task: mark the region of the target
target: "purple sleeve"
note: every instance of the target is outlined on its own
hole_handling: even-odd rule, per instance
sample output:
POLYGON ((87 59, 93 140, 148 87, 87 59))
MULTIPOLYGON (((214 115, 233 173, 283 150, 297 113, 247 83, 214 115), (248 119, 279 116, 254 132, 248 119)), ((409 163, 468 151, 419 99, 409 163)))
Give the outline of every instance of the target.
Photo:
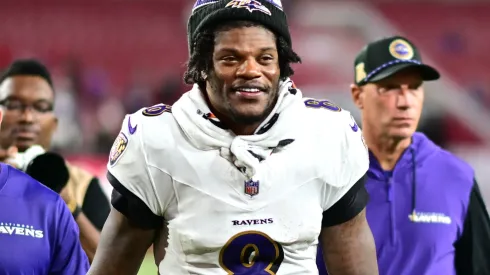
POLYGON ((82 248, 79 238, 79 229, 68 208, 60 197, 57 203, 58 204, 57 209, 58 216, 55 241, 53 245, 54 250, 52 254, 53 255, 49 275, 86 275, 89 268, 89 262, 85 253, 82 248))

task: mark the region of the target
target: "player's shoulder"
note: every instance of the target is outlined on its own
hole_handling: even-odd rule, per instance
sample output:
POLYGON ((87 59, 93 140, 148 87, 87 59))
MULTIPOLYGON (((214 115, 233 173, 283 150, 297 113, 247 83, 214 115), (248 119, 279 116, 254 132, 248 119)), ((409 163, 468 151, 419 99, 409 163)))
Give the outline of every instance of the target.
POLYGON ((172 114, 172 106, 161 103, 156 105, 142 108, 134 113, 126 115, 123 121, 121 132, 124 136, 123 138, 130 140, 135 139, 139 139, 144 142, 154 139, 157 137, 160 141, 166 137, 173 135, 175 130, 176 122, 172 114))
POLYGON ((172 114, 172 107, 173 106, 161 103, 148 107, 142 108, 135 112, 131 114, 127 114, 124 120, 128 129, 129 134, 134 135, 138 133, 138 128, 145 128, 145 132, 152 129, 157 125, 163 127, 174 121, 172 114))
POLYGON ((355 132, 357 132, 359 128, 351 114, 351 112, 339 106, 330 100, 326 99, 303 98, 305 109, 306 120, 314 125, 318 125, 319 132, 328 132, 330 136, 333 132, 340 135, 344 135, 345 131, 351 129, 355 132))
POLYGON ((329 120, 333 121, 337 121, 340 119, 350 119, 351 113, 347 110, 341 107, 332 101, 325 99, 319 99, 304 97, 303 101, 306 108, 306 113, 311 119, 321 121, 329 120))
POLYGON ((172 106, 162 103, 149 107, 142 108, 131 114, 127 114, 123 120, 120 132, 113 144, 110 154, 110 164, 114 165, 123 154, 129 154, 134 157, 149 154, 163 149, 167 149, 174 145, 180 139, 176 138, 179 132, 178 126, 172 114, 172 106))

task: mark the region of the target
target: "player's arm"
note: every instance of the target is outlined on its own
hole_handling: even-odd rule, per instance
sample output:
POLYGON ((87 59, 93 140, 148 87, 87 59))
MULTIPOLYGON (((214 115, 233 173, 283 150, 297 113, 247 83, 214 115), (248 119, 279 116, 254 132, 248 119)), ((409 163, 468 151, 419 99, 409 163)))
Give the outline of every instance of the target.
POLYGON ((365 209, 368 199, 368 195, 364 185, 364 181, 365 177, 362 177, 341 199, 323 214, 322 230, 320 236, 320 242, 323 252, 323 256, 329 275, 343 274, 354 275, 365 275, 378 274, 375 244, 372 233, 366 219, 365 209))
POLYGON ((88 258, 82 248, 79 238, 79 230, 68 208, 60 197, 57 203, 58 205, 56 215, 59 220, 56 226, 55 233, 56 231, 56 243, 53 244, 54 252, 52 253, 53 257, 50 267, 49 274, 56 275, 85 275, 89 268, 88 258))
POLYGON ((490 254, 490 219, 483 199, 476 181, 475 181, 471 192, 469 204, 461 237, 455 244, 455 262, 456 270, 458 275, 464 274, 467 275, 490 274, 490 262, 488 258, 490 254))
POLYGON ((137 115, 133 115, 131 122, 138 127, 136 132, 128 130, 128 117, 124 120, 122 130, 112 149, 108 165, 108 180, 114 188, 111 199, 112 206, 111 211, 102 231, 101 238, 93 263, 88 274, 93 275, 132 275, 137 273, 147 251, 154 239, 157 231, 163 224, 163 205, 167 199, 158 197, 158 193, 166 194, 170 193, 165 188, 168 179, 163 178, 161 171, 149 165, 142 133, 144 129, 142 124, 138 125, 137 115), (159 187, 154 186, 154 182, 159 182, 159 187))
POLYGON ((341 143, 342 153, 342 163, 339 169, 339 174, 334 178, 330 178, 331 184, 327 186, 325 192, 326 202, 324 209, 320 239, 320 244, 323 251, 323 256, 329 275, 374 275, 378 273, 375 243, 372 233, 366 219, 365 210, 369 197, 365 185, 366 175, 369 165, 369 156, 363 140, 361 130, 347 112, 348 117, 342 126, 345 134, 341 143))
POLYGON ((101 238, 98 249, 90 270, 88 274, 101 274, 116 275, 137 274, 148 249, 151 245, 156 236, 157 230, 162 227, 163 221, 161 217, 157 216, 138 198, 122 186, 118 185, 118 182, 109 171, 108 178, 114 187, 111 200, 113 207, 102 231, 101 238))
POLYGON ((116 209, 112 208, 101 235, 101 240, 97 251, 96 256, 88 273, 92 275, 98 274, 119 275, 132 274, 137 274, 139 269, 148 249, 152 243, 155 236, 155 229, 145 229, 133 224, 127 217, 116 209))

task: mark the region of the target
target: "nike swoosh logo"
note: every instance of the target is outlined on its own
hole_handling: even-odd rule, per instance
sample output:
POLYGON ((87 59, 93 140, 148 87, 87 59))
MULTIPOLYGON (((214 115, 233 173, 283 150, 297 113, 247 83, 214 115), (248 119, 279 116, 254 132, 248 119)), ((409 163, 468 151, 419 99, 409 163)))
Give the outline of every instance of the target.
POLYGON ((354 132, 357 132, 358 130, 358 126, 355 122, 353 126, 349 125, 354 132))
POLYGON ((137 124, 135 127, 132 127, 131 122, 131 117, 129 117, 128 120, 128 129, 130 134, 132 135, 136 132, 137 128, 137 124))
POLYGON ((354 132, 357 132, 359 128, 356 122, 355 121, 355 120, 352 116, 351 114, 351 118, 354 123, 354 125, 350 125, 349 123, 349 125, 354 132))

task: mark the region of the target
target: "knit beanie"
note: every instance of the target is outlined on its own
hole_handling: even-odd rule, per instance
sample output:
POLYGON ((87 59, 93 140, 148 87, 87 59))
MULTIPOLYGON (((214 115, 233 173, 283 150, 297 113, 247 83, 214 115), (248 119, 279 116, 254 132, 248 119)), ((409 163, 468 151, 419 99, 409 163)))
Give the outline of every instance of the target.
POLYGON ((283 37, 288 44, 292 46, 291 38, 287 21, 287 16, 283 10, 281 0, 197 0, 194 6, 188 22, 188 40, 189 52, 192 56, 193 46, 198 34, 207 28, 214 28, 227 21, 236 21, 240 20, 256 22, 264 26, 269 29, 277 35, 283 37))

